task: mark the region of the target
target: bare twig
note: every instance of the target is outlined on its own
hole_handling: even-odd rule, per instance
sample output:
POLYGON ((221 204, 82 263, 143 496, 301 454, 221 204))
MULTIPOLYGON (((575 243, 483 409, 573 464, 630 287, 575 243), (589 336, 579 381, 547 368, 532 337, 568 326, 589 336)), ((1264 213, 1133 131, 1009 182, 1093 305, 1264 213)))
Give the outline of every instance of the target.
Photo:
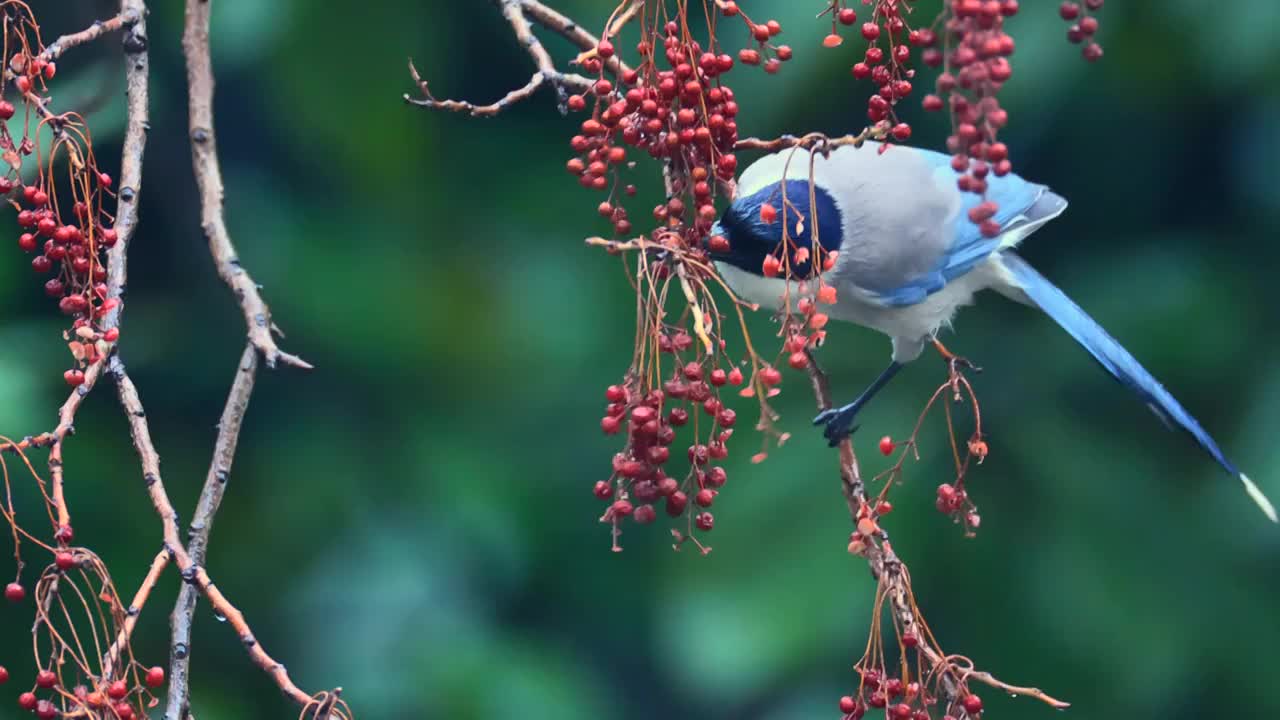
MULTIPOLYGON (((468 113, 474 117, 494 116, 512 104, 529 97, 547 81, 555 87, 561 112, 567 112, 567 90, 586 92, 594 81, 584 76, 559 72, 549 53, 533 33, 529 20, 533 19, 544 27, 565 37, 585 51, 593 51, 600 41, 567 17, 535 0, 494 0, 508 22, 519 44, 527 49, 538 70, 525 85, 510 92, 496 102, 486 105, 477 105, 465 101, 436 99, 429 91, 428 84, 420 75, 413 63, 409 63, 410 74, 422 97, 416 98, 406 93, 403 97, 406 102, 425 108, 468 113)), ((606 60, 605 67, 616 74, 630 69, 615 57, 606 60)), ((615 27, 631 18, 639 8, 634 2, 631 7, 615 20, 615 27)))
POLYGON ((128 645, 138 618, 160 576, 170 563, 170 553, 162 550, 153 560, 148 572, 125 612, 125 619, 114 641, 103 659, 102 679, 109 680, 117 668, 121 654, 128 645))
POLYGON ((249 342, 261 353, 268 367, 274 368, 278 362, 305 369, 312 369, 311 365, 298 357, 280 350, 273 335, 279 332, 254 280, 242 266, 226 226, 223 208, 223 186, 216 146, 213 112, 214 80, 210 50, 210 3, 205 0, 187 0, 183 40, 189 88, 189 127, 195 177, 200 193, 202 227, 219 275, 235 294, 245 317, 249 342))
POLYGON ((785 135, 769 140, 764 140, 757 138, 746 138, 738 140, 735 144, 735 150, 756 150, 768 152, 775 152, 785 149, 795 148, 824 153, 830 149, 842 146, 861 146, 867 139, 882 139, 885 133, 873 126, 856 133, 833 138, 821 133, 815 132, 799 136, 785 135))
POLYGON ((131 22, 135 22, 139 16, 133 15, 128 15, 125 9, 121 14, 106 20, 97 20, 87 28, 78 32, 63 35, 48 45, 40 56, 44 60, 49 61, 56 60, 65 52, 73 48, 93 41, 105 34, 117 31, 131 22))
MULTIPOLYGON (((242 355, 221 419, 213 457, 189 531, 188 551, 194 564, 204 564, 210 531, 228 481, 242 422, 253 391, 258 367, 257 350, 249 344, 242 355)), ((166 718, 186 718, 189 706, 189 652, 172 657, 166 718)), ((180 591, 171 616, 172 647, 189 647, 193 620, 198 597, 196 587, 186 583, 180 591)))

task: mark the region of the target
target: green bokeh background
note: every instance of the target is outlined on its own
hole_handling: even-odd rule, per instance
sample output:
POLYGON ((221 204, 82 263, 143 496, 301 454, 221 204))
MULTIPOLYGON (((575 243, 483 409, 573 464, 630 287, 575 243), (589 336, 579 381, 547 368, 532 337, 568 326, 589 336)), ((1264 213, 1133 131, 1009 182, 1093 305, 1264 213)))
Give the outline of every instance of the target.
MULTIPOLYGON (((616 556, 589 487, 604 475, 617 442, 598 433, 603 388, 624 372, 632 339, 634 301, 615 260, 582 246, 582 237, 604 231, 592 195, 563 174, 573 127, 544 93, 493 120, 427 113, 402 104, 412 54, 438 94, 488 100, 525 81, 532 69, 491 3, 430 0, 219 2, 213 7, 217 124, 230 232, 288 336, 285 346, 318 366, 310 375, 284 369, 261 376, 207 562, 211 575, 248 616, 260 640, 309 690, 341 685, 361 718, 747 718, 765 720, 833 718, 865 639, 873 587, 863 564, 844 550, 849 527, 831 455, 808 424, 812 402, 799 375, 789 374, 779 408, 794 439, 761 466, 748 463, 755 439, 738 438, 708 557, 672 552, 664 526, 628 530, 616 556)), ((888 524, 940 642, 1012 682, 1034 684, 1075 703, 1070 717, 1098 718, 1280 717, 1280 534, 1193 444, 1167 432, 1046 318, 992 296, 961 315, 948 344, 987 368, 977 379, 992 455, 971 481, 985 521, 972 541, 932 509, 932 487, 949 476, 941 426, 926 431, 924 461, 911 467, 888 524)), ((1018 42, 1006 137, 1022 175, 1050 185, 1073 202, 1067 214, 1028 241, 1024 253, 1146 362, 1273 497, 1280 496, 1280 336, 1276 335, 1280 148, 1280 3, 1240 0, 1222 25, 1203 1, 1109 3, 1101 15, 1106 59, 1091 67, 1067 43, 1053 3, 1029 3, 1009 25, 1018 42)), ((187 516, 203 480, 218 416, 241 349, 242 318, 212 269, 201 234, 187 142, 179 1, 151 3, 152 123, 121 351, 146 402, 170 494, 187 516)), ((103 555, 127 593, 138 584, 161 539, 112 389, 104 384, 85 404, 65 453, 77 537, 103 555)), ((823 52, 819 2, 753 2, 743 7, 781 20, 797 58, 776 78, 735 71, 744 135, 857 128, 866 91, 847 76, 858 43, 823 52)), ((19 436, 51 428, 66 392, 60 318, 14 245, 6 241, 0 256, 0 433, 19 436)), ((194 705, 201 720, 291 717, 295 712, 202 603, 193 641, 194 705)), ((117 41, 69 53, 53 86, 56 108, 89 106, 99 153, 115 169, 124 111, 117 41)), ((904 433, 942 372, 928 357, 908 370, 866 413, 856 442, 868 473, 884 469, 875 438, 904 433)), ((822 354, 840 394, 853 395, 885 362, 888 343, 870 331, 839 326, 822 354)), ((0 718, 20 717, 13 698, 30 683, 30 607, 0 607, 0 659, 16 676, 0 693, 0 718)), ((170 573, 142 617, 136 650, 148 663, 167 660, 167 617, 179 580, 170 573)), ((104 2, 36 3, 49 38, 112 12, 104 2)), ((1056 718, 1042 704, 985 693, 990 718, 1056 718)), ((557 5, 598 29, 612 4, 569 0, 557 5)), ((943 124, 921 118, 915 139, 937 148, 943 124)), ((655 168, 642 163, 635 182, 652 189, 655 168)), ((560 39, 543 36, 559 59, 571 53, 560 39)))

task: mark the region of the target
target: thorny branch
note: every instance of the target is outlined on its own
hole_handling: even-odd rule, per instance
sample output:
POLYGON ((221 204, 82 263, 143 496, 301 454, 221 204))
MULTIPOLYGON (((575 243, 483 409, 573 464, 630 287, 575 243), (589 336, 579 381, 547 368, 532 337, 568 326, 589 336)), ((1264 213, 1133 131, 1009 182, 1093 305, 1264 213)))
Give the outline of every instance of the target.
POLYGON ((227 228, 223 211, 223 185, 217 153, 213 113, 214 80, 209 39, 211 3, 206 0, 187 0, 183 41, 189 88, 189 128, 194 170, 201 201, 201 225, 220 276, 237 297, 245 318, 249 340, 262 354, 267 366, 274 369, 278 362, 304 369, 312 369, 311 365, 297 356, 280 351, 273 334, 281 334, 272 321, 270 311, 253 279, 241 264, 227 228))

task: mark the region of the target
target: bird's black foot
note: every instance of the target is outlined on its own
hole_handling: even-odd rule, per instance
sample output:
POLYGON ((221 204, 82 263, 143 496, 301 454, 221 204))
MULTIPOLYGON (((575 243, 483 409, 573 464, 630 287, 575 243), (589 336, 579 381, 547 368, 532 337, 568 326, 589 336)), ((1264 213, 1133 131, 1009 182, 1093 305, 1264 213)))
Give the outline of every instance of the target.
POLYGON ((939 341, 935 338, 932 342, 948 366, 949 371, 953 375, 957 374, 961 368, 971 370, 976 373, 982 373, 982 368, 976 365, 969 360, 950 351, 939 341))
POLYGON ((813 421, 814 425, 824 425, 823 435, 828 441, 829 446, 834 447, 859 428, 853 423, 860 406, 856 402, 840 407, 826 410, 817 415, 813 421))

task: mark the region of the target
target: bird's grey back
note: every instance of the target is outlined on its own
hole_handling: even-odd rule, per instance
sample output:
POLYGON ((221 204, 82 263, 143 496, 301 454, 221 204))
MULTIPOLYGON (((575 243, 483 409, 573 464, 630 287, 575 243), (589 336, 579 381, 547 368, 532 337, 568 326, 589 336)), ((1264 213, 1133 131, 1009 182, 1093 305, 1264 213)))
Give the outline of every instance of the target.
MULTIPOLYGON (((877 293, 891 290, 934 270, 953 239, 951 230, 962 203, 953 181, 945 183, 928 157, 905 147, 883 146, 870 140, 861 147, 844 146, 833 150, 828 157, 813 156, 812 180, 831 193, 841 214, 842 237, 837 264, 832 273, 832 281, 877 293)), ((747 168, 739 180, 739 195, 753 193, 785 178, 797 180, 810 178, 810 156, 803 150, 768 155, 747 168)))

